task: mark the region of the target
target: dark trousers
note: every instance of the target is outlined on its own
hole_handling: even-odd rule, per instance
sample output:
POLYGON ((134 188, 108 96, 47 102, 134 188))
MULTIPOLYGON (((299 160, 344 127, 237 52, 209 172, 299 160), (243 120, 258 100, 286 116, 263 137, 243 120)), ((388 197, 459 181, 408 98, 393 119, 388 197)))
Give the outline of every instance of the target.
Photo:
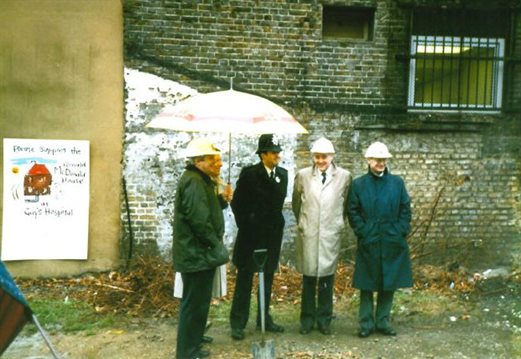
MULTIPOLYGON (((248 321, 249 315, 253 277, 255 273, 247 270, 238 270, 237 274, 234 295, 230 315, 230 324, 232 329, 244 329, 248 321)), ((273 278, 274 272, 268 273, 264 272, 265 286, 265 321, 266 325, 272 324, 272 320, 269 311, 272 288, 273 278)), ((260 326, 261 322, 259 294, 258 290, 257 295, 258 304, 257 309, 257 325, 260 326)))
POLYGON ((215 269, 197 272, 187 273, 181 273, 183 284, 183 295, 181 301, 177 338, 176 359, 189 359, 196 358, 197 356, 207 321, 211 299, 212 287, 215 269))
POLYGON ((360 328, 363 330, 371 331, 375 329, 385 329, 390 327, 390 314, 393 301, 394 291, 377 291, 377 299, 376 312, 374 311, 373 292, 361 290, 360 293, 359 322, 360 328))
POLYGON ((313 328, 315 323, 315 321, 320 328, 326 328, 330 325, 333 313, 333 291, 334 275, 329 275, 331 276, 317 277, 303 276, 303 282, 301 302, 301 307, 300 322, 302 327, 309 330, 313 328))

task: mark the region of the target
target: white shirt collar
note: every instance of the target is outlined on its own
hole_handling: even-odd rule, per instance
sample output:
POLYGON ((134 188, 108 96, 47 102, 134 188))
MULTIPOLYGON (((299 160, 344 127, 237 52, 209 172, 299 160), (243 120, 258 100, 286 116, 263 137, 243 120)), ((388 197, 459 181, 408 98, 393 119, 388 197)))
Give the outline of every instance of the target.
POLYGON ((264 166, 265 169, 268 175, 268 178, 273 170, 275 176, 276 173, 276 167, 272 168, 274 169, 270 169, 266 166, 264 166))
MULTIPOLYGON (((331 164, 325 172, 327 177, 331 176, 333 171, 333 165, 331 164)), ((322 171, 316 167, 315 168, 315 173, 320 176, 322 175, 322 171)))

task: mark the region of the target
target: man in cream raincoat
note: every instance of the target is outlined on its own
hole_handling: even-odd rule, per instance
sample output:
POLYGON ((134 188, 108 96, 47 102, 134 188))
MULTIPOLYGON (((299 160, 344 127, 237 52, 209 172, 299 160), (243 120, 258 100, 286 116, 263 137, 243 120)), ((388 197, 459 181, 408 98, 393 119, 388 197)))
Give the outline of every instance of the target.
POLYGON ((313 166, 302 169, 296 174, 294 185, 292 201, 292 208, 298 224, 298 231, 296 243, 296 266, 298 271, 303 274, 303 283, 300 322, 301 323, 300 334, 307 334, 316 326, 321 333, 326 335, 330 334, 330 326, 333 310, 333 298, 334 278, 341 245, 341 233, 344 228, 346 218, 344 210, 352 175, 348 171, 337 166, 333 163, 334 147, 330 141, 323 137, 314 142, 311 151, 313 158, 313 166))

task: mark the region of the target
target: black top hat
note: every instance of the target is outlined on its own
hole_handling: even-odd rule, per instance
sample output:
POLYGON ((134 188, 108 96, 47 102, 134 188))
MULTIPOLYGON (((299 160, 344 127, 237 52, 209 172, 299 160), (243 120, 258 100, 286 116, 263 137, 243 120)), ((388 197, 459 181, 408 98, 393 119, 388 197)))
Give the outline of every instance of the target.
POLYGON ((259 138, 258 144, 258 148, 255 154, 259 154, 263 152, 281 152, 282 150, 279 144, 275 144, 273 141, 273 134, 262 134, 259 138))

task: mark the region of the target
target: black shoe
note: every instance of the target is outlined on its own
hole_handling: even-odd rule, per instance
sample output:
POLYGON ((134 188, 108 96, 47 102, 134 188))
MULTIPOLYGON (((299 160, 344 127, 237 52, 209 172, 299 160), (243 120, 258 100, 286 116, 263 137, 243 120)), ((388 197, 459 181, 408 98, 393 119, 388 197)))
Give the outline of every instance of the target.
POLYGON ((365 338, 369 337, 372 333, 372 330, 361 329, 358 333, 358 336, 361 338, 365 338))
POLYGON ((330 330, 329 326, 320 326, 319 324, 318 328, 319 332, 323 334, 324 335, 329 335, 331 334, 331 330, 330 330))
POLYGON ((213 337, 204 335, 203 336, 201 340, 201 342, 205 344, 209 344, 213 342, 213 337))
POLYGON ((212 327, 213 323, 211 321, 207 321, 207 323, 206 323, 204 331, 206 332, 207 331, 211 328, 209 327, 212 327))
POLYGON ((313 328, 302 327, 299 329, 299 333, 303 335, 306 335, 310 333, 312 329, 313 328))
MULTIPOLYGON (((271 324, 266 324, 265 329, 265 331, 269 332, 280 333, 284 332, 284 327, 276 324, 274 323, 269 323, 271 324)), ((257 330, 261 330, 261 326, 259 324, 257 327, 257 330)))
POLYGON ((235 340, 243 340, 245 337, 244 330, 239 328, 232 328, 231 333, 231 337, 235 340))
POLYGON ((205 350, 199 350, 198 353, 197 353, 195 358, 198 359, 202 358, 206 358, 210 356, 210 352, 205 350))
POLYGON ((389 327, 381 329, 379 328, 376 330, 383 335, 388 336, 396 336, 397 334, 397 332, 393 329, 390 327, 389 327))

